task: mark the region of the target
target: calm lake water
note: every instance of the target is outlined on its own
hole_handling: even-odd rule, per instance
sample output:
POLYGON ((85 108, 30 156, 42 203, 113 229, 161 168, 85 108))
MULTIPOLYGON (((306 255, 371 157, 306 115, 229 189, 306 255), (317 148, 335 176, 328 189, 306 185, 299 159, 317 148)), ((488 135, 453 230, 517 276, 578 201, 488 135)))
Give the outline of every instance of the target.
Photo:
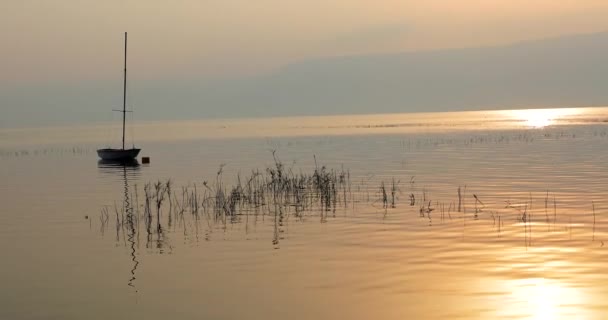
POLYGON ((138 123, 132 129, 143 156, 151 156, 151 164, 117 166, 98 162, 95 148, 119 141, 116 124, 58 128, 0 129, 0 188, 2 211, 0 218, 0 250, 3 255, 0 271, 0 319, 533 319, 604 319, 608 318, 608 176, 608 108, 565 109, 319 117, 138 123), (163 189, 170 178, 171 194, 163 189), (286 187, 297 179, 300 187, 286 187))

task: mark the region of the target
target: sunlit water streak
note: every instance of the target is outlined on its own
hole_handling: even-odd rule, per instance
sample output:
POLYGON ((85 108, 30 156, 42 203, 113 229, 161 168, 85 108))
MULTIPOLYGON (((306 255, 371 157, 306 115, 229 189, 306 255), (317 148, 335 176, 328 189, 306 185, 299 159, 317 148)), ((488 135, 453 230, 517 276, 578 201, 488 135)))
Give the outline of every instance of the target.
POLYGON ((482 319, 603 319, 608 310, 608 277, 604 271, 608 237, 606 151, 608 147, 607 109, 556 111, 480 112, 474 113, 276 119, 197 122, 141 125, 136 131, 145 154, 152 157, 152 164, 113 168, 96 162, 94 151, 101 138, 86 128, 48 129, 3 133, 0 175, 3 211, 0 217, 0 248, 4 255, 0 276, 0 318, 15 319, 48 318, 198 318, 255 319, 289 318, 482 319), (143 210, 144 183, 172 179, 174 190, 215 181, 220 164, 224 164, 222 178, 227 187, 250 175, 252 169, 273 167, 272 149, 285 166, 295 172, 311 172, 317 165, 349 170, 352 196, 347 206, 328 211, 313 208, 297 216, 292 207, 274 208, 216 220, 189 215, 169 221, 166 206, 161 217, 162 236, 155 228, 148 238, 143 210), (398 186, 395 207, 383 208, 379 188, 382 181, 389 187, 394 177, 398 186), (99 216, 106 207, 109 219, 103 224, 99 216), (462 194, 461 212, 457 211, 459 186, 462 194), (37 139, 42 131, 46 140, 37 139))

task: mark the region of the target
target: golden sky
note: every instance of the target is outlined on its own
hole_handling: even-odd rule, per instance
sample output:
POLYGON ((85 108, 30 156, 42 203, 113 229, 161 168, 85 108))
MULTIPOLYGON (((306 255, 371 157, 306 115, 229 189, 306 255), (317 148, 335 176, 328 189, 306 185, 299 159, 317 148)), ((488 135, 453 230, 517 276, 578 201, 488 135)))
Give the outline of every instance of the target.
POLYGON ((525 40, 608 30, 608 0, 420 0, 394 1, 360 0, 311 0, 303 1, 281 0, 177 0, 171 1, 149 0, 96 1, 88 0, 3 0, 0 5, 0 37, 3 41, 0 59, 3 71, 0 75, 0 84, 15 84, 55 80, 68 82, 94 78, 113 79, 121 75, 122 32, 128 31, 130 36, 130 67, 137 69, 139 77, 154 79, 195 76, 211 77, 238 76, 262 72, 304 59, 329 56, 494 45, 525 40))

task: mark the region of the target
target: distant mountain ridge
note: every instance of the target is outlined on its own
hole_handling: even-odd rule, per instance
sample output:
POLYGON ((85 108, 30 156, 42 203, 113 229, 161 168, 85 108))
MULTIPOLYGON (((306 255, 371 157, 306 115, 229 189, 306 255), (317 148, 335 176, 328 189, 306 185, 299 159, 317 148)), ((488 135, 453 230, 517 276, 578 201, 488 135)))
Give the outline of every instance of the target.
MULTIPOLYGON (((608 32, 523 42, 505 46, 321 58, 294 63, 268 74, 230 80, 208 79, 134 80, 130 90, 128 105, 135 108, 135 120, 190 119, 220 117, 252 117, 386 113, 585 106, 608 105, 608 32)), ((117 92, 121 92, 123 83, 93 80, 72 84, 56 82, 38 86, 26 86, 18 88, 0 88, 0 104, 4 110, 0 123, 0 127, 78 123, 111 120, 111 107, 118 104, 117 92)))
POLYGON ((270 75, 227 84, 227 88, 216 88, 209 93, 207 106, 217 105, 250 115, 297 115, 356 113, 441 111, 534 107, 564 107, 608 104, 608 32, 525 42, 504 46, 362 56, 339 57, 306 61, 288 66, 270 75))
POLYGON ((608 104, 608 32, 594 34, 573 36, 544 40, 524 42, 508 46, 476 48, 380 55, 343 57, 307 61, 289 66, 272 75, 239 84, 237 91, 233 91, 232 103, 224 102, 234 107, 259 109, 260 114, 286 115, 286 110, 296 110, 300 114, 442 111, 530 107, 561 107, 608 104))

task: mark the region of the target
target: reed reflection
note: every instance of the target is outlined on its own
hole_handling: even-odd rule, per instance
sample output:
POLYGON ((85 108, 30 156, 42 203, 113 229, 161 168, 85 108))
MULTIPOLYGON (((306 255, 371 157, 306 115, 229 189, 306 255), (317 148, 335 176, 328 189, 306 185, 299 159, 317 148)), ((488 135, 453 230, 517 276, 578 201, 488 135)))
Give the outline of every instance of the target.
MULTIPOLYGON (((583 241, 572 234, 572 225, 588 224, 589 240, 602 247, 604 242, 595 235, 603 235, 596 228, 596 204, 592 199, 588 204, 589 215, 565 216, 566 208, 561 207, 559 199, 554 192, 546 191, 534 197, 531 191, 525 190, 511 193, 501 192, 495 195, 478 193, 481 189, 470 191, 466 185, 453 186, 452 192, 435 194, 425 187, 418 189, 413 179, 407 186, 395 177, 384 177, 371 181, 363 180, 351 184, 349 169, 336 170, 316 165, 312 171, 298 171, 286 167, 275 157, 275 163, 262 170, 253 170, 250 175, 237 176, 235 184, 229 186, 223 182, 221 166, 214 179, 188 183, 176 189, 171 179, 144 183, 142 201, 140 205, 137 185, 130 188, 128 170, 138 171, 138 164, 118 166, 114 163, 101 166, 105 169, 121 173, 124 186, 124 204, 130 206, 133 201, 134 206, 120 210, 115 207, 118 242, 121 238, 119 232, 124 225, 139 239, 139 234, 144 233, 146 237, 146 248, 161 253, 173 249, 169 237, 183 235, 184 241, 199 240, 199 234, 204 234, 204 240, 210 240, 215 230, 225 233, 229 225, 244 225, 245 235, 261 221, 265 231, 272 232, 272 245, 278 249, 291 217, 303 222, 307 217, 318 217, 320 224, 336 218, 336 210, 348 212, 355 209, 355 203, 383 213, 382 218, 387 219, 393 211, 412 212, 430 226, 443 226, 450 228, 459 223, 465 228, 469 223, 480 226, 483 235, 490 231, 493 240, 512 240, 517 244, 523 243, 526 249, 534 246, 535 241, 561 241, 564 236, 569 241, 583 241), (139 220, 144 222, 140 227, 139 220)), ((102 233, 112 214, 106 207, 102 212, 102 233)))
MULTIPOLYGON (((321 223, 327 222, 328 218, 335 218, 338 207, 344 210, 357 201, 351 191, 349 171, 328 169, 324 166, 318 166, 310 173, 297 173, 287 168, 275 157, 275 163, 264 170, 253 170, 250 176, 237 177, 237 185, 227 186, 223 181, 223 166, 220 166, 215 179, 190 183, 178 189, 174 187, 172 180, 148 182, 143 185, 143 189, 128 185, 129 171, 138 171, 139 165, 131 162, 131 166, 113 163, 100 162, 100 167, 106 172, 121 172, 124 188, 124 200, 125 206, 136 204, 132 207, 124 207, 121 212, 115 204, 117 233, 116 239, 120 242, 121 236, 120 231, 125 228, 138 239, 142 232, 146 237, 146 248, 161 254, 172 248, 169 236, 182 234, 185 241, 199 241, 199 234, 204 234, 204 239, 209 241, 215 231, 226 232, 228 226, 243 224, 246 235, 260 222, 264 223, 272 221, 272 246, 278 249, 290 215, 302 222, 307 216, 319 216, 321 223), (141 204, 138 191, 142 191, 141 204), (264 219, 272 216, 272 220, 264 219), (140 227, 139 221, 143 221, 140 227)), ((107 207, 101 211, 102 233, 107 224, 111 224, 111 210, 107 207)), ((388 209, 389 197, 385 191, 383 208, 388 209)))

